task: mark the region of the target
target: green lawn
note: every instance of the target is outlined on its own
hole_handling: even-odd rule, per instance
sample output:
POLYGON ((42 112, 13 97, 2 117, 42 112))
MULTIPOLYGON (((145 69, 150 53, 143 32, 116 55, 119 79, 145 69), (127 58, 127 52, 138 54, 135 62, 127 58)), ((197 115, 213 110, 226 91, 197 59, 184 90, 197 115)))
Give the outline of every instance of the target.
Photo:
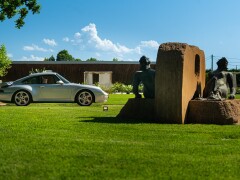
POLYGON ((119 120, 115 118, 129 97, 133 97, 133 95, 110 95, 109 101, 104 105, 108 105, 109 111, 103 111, 103 104, 94 104, 89 107, 81 107, 75 104, 32 104, 26 107, 18 107, 14 105, 9 105, 0 107, 0 141, 0 179, 96 179, 240 179, 240 126, 232 125, 225 126, 213 125, 196 125, 198 124, 176 125, 151 123, 126 120, 119 120))

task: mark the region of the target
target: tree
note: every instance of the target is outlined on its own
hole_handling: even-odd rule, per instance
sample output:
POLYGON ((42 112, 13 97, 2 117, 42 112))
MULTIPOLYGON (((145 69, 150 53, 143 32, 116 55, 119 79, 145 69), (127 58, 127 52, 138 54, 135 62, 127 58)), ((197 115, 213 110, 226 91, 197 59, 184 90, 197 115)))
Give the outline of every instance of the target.
POLYGON ((36 14, 40 13, 40 9, 41 7, 37 2, 37 0, 0 0, 0 21, 2 22, 7 19, 6 18, 10 19, 14 17, 15 15, 19 15, 19 17, 15 22, 15 27, 19 29, 25 24, 24 20, 27 15, 30 12, 28 11, 32 11, 33 14, 38 13, 36 14))
POLYGON ((9 57, 7 56, 7 52, 5 46, 3 45, 1 45, 0 50, 0 75, 1 77, 6 75, 7 73, 7 68, 8 70, 11 66, 11 61, 9 57))
POLYGON ((55 59, 53 55, 49 58, 44 58, 44 61, 55 61, 55 59))
POLYGON ((61 51, 57 54, 56 62, 57 61, 74 61, 75 60, 72 55, 69 54, 67 50, 63 50, 61 51))
POLYGON ((92 58, 92 57, 86 60, 87 61, 97 61, 97 59, 96 58, 92 58))
POLYGON ((113 58, 112 62, 113 61, 115 62, 119 61, 118 58, 113 58))

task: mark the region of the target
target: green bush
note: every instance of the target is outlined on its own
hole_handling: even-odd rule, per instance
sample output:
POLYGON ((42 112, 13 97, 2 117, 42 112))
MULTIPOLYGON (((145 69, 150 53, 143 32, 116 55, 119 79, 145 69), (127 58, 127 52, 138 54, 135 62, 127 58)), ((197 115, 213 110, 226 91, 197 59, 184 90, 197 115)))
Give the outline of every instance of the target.
MULTIPOLYGON (((102 89, 106 92, 110 94, 117 93, 123 93, 130 94, 133 90, 133 86, 131 85, 127 85, 123 83, 118 82, 114 83, 109 89, 109 87, 105 87, 98 84, 94 84, 97 86, 101 87, 101 89, 102 89)), ((139 86, 139 91, 140 93, 143 92, 143 86, 141 83, 139 86)))
MULTIPOLYGON (((118 82, 114 83, 111 87, 111 88, 106 89, 105 87, 105 90, 106 92, 111 93, 124 93, 128 94, 132 92, 133 90, 133 86, 131 85, 127 85, 123 83, 118 82)), ((142 92, 143 90, 143 86, 141 83, 139 86, 139 92, 142 92)))
POLYGON ((116 82, 116 84, 115 82, 111 88, 110 87, 110 92, 113 93, 121 93, 125 92, 126 87, 127 86, 122 83, 116 82))

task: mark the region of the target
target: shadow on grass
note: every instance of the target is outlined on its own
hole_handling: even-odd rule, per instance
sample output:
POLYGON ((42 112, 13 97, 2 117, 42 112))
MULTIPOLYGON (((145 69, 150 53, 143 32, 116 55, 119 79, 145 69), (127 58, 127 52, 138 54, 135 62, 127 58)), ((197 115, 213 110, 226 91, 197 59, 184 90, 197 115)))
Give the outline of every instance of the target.
MULTIPOLYGON (((90 120, 91 119, 87 120, 82 120, 78 122, 94 123, 101 123, 118 124, 122 124, 120 123, 129 124, 136 124, 149 123, 153 124, 151 123, 160 124, 158 123, 157 122, 153 120, 141 119, 127 119, 115 117, 87 117, 92 119, 90 120)), ((78 117, 81 118, 85 118, 83 117, 78 117)))

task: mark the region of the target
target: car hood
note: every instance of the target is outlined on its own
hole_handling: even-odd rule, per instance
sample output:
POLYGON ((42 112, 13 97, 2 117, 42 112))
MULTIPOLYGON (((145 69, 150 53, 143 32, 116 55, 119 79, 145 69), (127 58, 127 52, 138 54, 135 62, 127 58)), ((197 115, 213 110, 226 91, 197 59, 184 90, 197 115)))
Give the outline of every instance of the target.
POLYGON ((12 80, 11 82, 6 82, 0 83, 0 88, 4 88, 12 85, 13 84, 12 80))

